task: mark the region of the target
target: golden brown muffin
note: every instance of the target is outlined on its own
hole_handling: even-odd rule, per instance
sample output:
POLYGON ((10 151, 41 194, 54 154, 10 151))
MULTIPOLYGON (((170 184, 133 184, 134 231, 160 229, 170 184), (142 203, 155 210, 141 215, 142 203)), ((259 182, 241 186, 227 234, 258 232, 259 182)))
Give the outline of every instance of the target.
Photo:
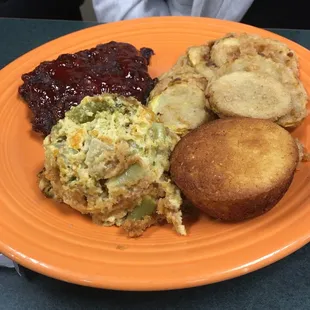
POLYGON ((194 130, 181 139, 173 151, 171 158, 171 174, 174 181, 188 199, 196 206, 215 218, 230 221, 238 221, 257 216, 271 209, 283 196, 289 187, 299 160, 298 148, 296 142, 288 132, 278 125, 270 121, 260 119, 240 118, 228 118, 218 120, 205 124, 194 130))

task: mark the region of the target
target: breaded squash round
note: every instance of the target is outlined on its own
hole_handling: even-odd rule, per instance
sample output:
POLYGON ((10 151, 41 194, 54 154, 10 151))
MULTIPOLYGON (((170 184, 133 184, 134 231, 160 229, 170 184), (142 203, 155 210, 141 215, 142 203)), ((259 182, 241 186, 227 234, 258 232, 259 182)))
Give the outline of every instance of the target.
POLYGON ((189 61, 186 56, 181 56, 173 67, 168 71, 160 76, 158 82, 150 94, 148 102, 148 106, 157 116, 160 121, 172 131, 180 136, 182 136, 203 123, 215 119, 216 117, 210 110, 206 109, 206 103, 205 92, 208 82, 207 78, 195 70, 189 61))
POLYGON ((183 137, 176 146, 171 157, 171 175, 173 180, 187 198, 196 206, 212 217, 227 221, 240 221, 260 215, 274 207, 287 191, 293 178, 295 170, 299 160, 298 148, 294 139, 285 129, 270 121, 258 119, 242 118, 229 118, 216 120, 203 125, 183 137))
POLYGON ((274 39, 261 37, 253 34, 242 33, 240 34, 229 34, 222 38, 210 43, 210 59, 216 66, 220 67, 225 64, 229 63, 239 58, 239 57, 260 55, 266 59, 270 59, 276 63, 282 64, 289 68, 297 78, 299 75, 299 70, 298 59, 294 51, 287 46, 286 44, 274 39))
MULTIPOLYGON (((293 73, 290 69, 281 63, 277 63, 270 59, 265 58, 259 55, 254 56, 243 56, 228 64, 223 66, 218 70, 217 75, 219 77, 234 72, 249 72, 267 74, 275 80, 282 84, 286 91, 290 94, 292 103, 290 111, 278 119, 277 123, 284 127, 297 127, 307 115, 307 110, 306 106, 308 101, 308 95, 302 83, 293 73)), ((251 92, 255 96, 253 89, 249 88, 243 91, 251 92)), ((247 115, 239 115, 243 117, 247 115)))
POLYGON ((210 56, 210 48, 206 43, 205 45, 195 46, 188 48, 186 54, 188 59, 190 63, 196 71, 204 76, 209 80, 210 80, 215 77, 214 76, 215 72, 215 68, 212 63, 211 64, 208 60, 210 56))
POLYGON ((282 84, 269 75, 261 73, 255 72, 238 71, 223 76, 211 83, 208 89, 208 94, 209 108, 221 117, 239 117, 248 117, 266 119, 274 121, 287 114, 291 111, 292 106, 290 93, 286 90, 282 84))

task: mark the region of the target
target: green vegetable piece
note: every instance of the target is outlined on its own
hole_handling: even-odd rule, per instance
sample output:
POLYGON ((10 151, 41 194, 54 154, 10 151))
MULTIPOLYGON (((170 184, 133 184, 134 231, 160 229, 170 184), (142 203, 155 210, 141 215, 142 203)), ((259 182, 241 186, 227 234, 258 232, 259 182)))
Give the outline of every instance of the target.
POLYGON ((159 123, 154 123, 152 126, 153 131, 154 133, 155 139, 162 140, 164 140, 166 136, 166 130, 163 124, 159 123))
POLYGON ((106 110, 110 110, 112 108, 111 107, 108 101, 104 99, 100 100, 93 97, 91 101, 82 101, 82 104, 72 108, 67 112, 66 113, 66 117, 67 117, 73 121, 78 124, 81 124, 93 121, 95 118, 96 114, 106 110))
POLYGON ((156 210, 156 206, 157 206, 156 202, 153 198, 149 196, 145 196, 142 200, 142 202, 128 215, 127 219, 131 219, 138 220, 143 219, 145 216, 150 215, 156 210))
POLYGON ((108 180, 106 184, 108 188, 112 187, 123 186, 134 184, 136 183, 145 176, 145 172, 143 168, 138 164, 133 164, 122 174, 111 178, 108 180))

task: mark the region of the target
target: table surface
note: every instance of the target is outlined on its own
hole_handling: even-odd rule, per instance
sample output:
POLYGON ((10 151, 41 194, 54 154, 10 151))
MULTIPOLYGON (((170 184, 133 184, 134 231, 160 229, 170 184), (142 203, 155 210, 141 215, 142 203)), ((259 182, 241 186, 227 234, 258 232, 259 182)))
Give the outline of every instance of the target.
MULTIPOLYGON (((11 269, 0 268, 0 309, 123 309, 252 309, 310 309, 310 258, 310 243, 290 256, 263 269, 241 277, 223 282, 201 287, 188 289, 162 292, 122 292, 96 289, 78 286, 49 278, 35 273, 28 279, 24 277, 19 277, 15 271, 11 269)), ((0 69, 24 53, 46 42, 65 34, 97 24, 93 22, 81 22, 9 19, 0 18, 0 69)), ((271 30, 296 42, 310 49, 310 30, 285 30, 273 29, 271 30)))

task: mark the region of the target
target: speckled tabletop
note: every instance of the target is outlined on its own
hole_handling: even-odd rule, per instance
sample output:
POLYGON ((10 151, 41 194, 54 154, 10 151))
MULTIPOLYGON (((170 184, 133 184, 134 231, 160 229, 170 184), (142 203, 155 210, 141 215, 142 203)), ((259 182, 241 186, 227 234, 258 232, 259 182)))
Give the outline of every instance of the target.
MULTIPOLYGON (((121 292, 95 289, 83 287, 59 281, 31 272, 29 278, 21 277, 12 269, 0 268, 0 309, 76 309, 195 309, 266 309, 297 310, 310 309, 310 244, 304 247, 286 258, 263 269, 241 277, 220 283, 191 289, 162 292, 121 292)), ((80 22, 7 19, 0 19, 0 69, 24 53, 48 41, 65 34, 97 24, 92 22, 80 22)), ((283 30, 273 29, 271 30, 310 49, 310 31, 296 30, 283 30)))

